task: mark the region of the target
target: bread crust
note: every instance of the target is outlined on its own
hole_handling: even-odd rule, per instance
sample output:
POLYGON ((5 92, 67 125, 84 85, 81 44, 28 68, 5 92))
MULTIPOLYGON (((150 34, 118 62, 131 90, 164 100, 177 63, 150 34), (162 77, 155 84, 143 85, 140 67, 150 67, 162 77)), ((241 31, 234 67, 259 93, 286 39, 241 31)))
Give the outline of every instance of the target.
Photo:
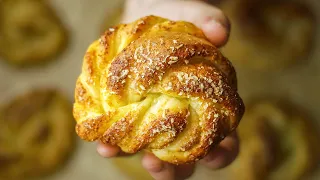
POLYGON ((100 140, 105 143, 117 145, 126 153, 135 153, 143 149, 153 153, 159 158, 170 163, 181 164, 193 162, 205 156, 211 146, 217 144, 236 128, 244 112, 244 105, 237 91, 236 73, 231 63, 207 40, 202 31, 190 23, 181 21, 175 22, 157 16, 146 16, 130 24, 122 24, 106 31, 102 37, 91 44, 85 55, 81 73, 77 81, 75 91, 75 101, 73 113, 77 122, 76 131, 81 138, 88 141, 100 140))

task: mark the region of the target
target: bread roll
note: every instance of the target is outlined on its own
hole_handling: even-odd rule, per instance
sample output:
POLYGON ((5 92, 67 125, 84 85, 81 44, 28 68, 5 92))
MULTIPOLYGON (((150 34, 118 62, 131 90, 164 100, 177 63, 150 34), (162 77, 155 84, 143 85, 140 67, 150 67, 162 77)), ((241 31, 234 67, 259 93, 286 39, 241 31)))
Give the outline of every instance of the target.
POLYGON ((8 103, 1 107, 0 112, 0 180, 20 180, 34 178, 43 178, 42 176, 52 173, 61 168, 72 153, 76 146, 76 137, 74 133, 74 128, 75 123, 72 114, 72 105, 62 93, 55 89, 45 88, 37 88, 18 96, 8 103))
POLYGON ((223 170, 225 173, 230 174, 230 179, 249 180, 275 180, 284 179, 297 180, 304 179, 314 168, 319 161, 319 145, 318 141, 319 135, 316 131, 311 120, 306 115, 302 114, 300 109, 289 103, 279 100, 275 100, 271 99, 260 99, 250 104, 238 128, 241 145, 239 156, 230 166, 223 170))
POLYGON ((7 62, 17 67, 24 67, 32 65, 39 65, 47 62, 63 52, 62 51, 66 49, 68 38, 68 33, 66 28, 47 1, 31 0, 2 0, 0 3, 0 56, 7 62))
POLYGON ((316 23, 314 14, 306 4, 295 1, 280 0, 227 0, 221 2, 220 7, 230 19, 232 26, 229 42, 222 50, 225 55, 232 60, 236 67, 247 68, 261 71, 280 70, 299 64, 305 64, 309 53, 313 46, 313 40, 315 35, 316 23))
POLYGON ((88 141, 100 140, 104 143, 118 145, 125 153, 136 153, 142 150, 150 151, 162 160, 175 164, 182 164, 196 161, 205 156, 211 146, 217 144, 233 131, 235 130, 244 112, 244 105, 237 91, 236 73, 231 63, 220 53, 218 49, 207 40, 202 31, 190 23, 181 21, 175 22, 157 16, 146 16, 130 24, 122 24, 106 31, 102 37, 91 44, 85 55, 81 73, 76 83, 75 93, 74 116, 77 122, 76 131, 81 138, 88 141))

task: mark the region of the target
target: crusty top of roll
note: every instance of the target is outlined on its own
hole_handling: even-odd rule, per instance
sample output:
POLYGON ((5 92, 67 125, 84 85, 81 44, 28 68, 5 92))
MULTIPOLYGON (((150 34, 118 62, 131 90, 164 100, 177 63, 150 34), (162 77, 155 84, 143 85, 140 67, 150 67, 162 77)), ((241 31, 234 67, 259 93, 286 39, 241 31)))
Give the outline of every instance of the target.
POLYGON ((237 91, 236 73, 231 63, 221 54, 217 48, 208 41, 200 29, 190 23, 182 21, 174 22, 157 16, 147 16, 129 24, 122 24, 108 30, 97 40, 90 45, 85 56, 81 74, 77 81, 75 92, 74 117, 77 121, 76 131, 80 137, 88 141, 101 140, 102 142, 120 146, 122 150, 128 153, 135 153, 143 149, 149 150, 162 160, 177 164, 192 162, 204 156, 207 152, 211 144, 216 144, 236 128, 244 112, 244 105, 237 91))

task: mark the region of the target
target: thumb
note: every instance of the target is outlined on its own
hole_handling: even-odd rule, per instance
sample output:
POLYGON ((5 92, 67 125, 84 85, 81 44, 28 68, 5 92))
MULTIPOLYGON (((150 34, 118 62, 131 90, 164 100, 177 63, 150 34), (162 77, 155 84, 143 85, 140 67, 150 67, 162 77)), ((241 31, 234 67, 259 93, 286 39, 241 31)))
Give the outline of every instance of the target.
POLYGON ((151 5, 147 6, 141 6, 130 9, 130 5, 126 7, 129 9, 123 18, 123 21, 127 23, 135 20, 138 18, 149 15, 154 15, 163 17, 174 21, 181 20, 187 21, 192 23, 201 28, 209 40, 215 45, 219 47, 223 46, 227 41, 229 37, 230 25, 228 18, 224 14, 221 10, 216 7, 209 4, 203 1, 198 0, 188 1, 174 0, 169 1, 154 1, 151 5))

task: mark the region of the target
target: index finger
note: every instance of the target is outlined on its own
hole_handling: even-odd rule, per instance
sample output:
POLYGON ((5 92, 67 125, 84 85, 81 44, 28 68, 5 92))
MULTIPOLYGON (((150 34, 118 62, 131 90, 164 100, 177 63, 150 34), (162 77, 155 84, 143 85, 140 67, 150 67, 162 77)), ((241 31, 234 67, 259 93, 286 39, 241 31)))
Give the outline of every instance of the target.
POLYGON ((223 141, 222 140, 218 146, 213 148, 204 159, 200 160, 202 161, 200 162, 211 169, 218 169, 223 168, 231 164, 236 158, 239 152, 239 140, 236 132, 234 132, 229 136, 227 136, 223 141))
POLYGON ((111 145, 109 144, 105 144, 99 141, 98 140, 97 151, 101 156, 106 158, 110 158, 118 156, 127 156, 131 154, 124 153, 123 151, 121 151, 120 147, 111 145))

